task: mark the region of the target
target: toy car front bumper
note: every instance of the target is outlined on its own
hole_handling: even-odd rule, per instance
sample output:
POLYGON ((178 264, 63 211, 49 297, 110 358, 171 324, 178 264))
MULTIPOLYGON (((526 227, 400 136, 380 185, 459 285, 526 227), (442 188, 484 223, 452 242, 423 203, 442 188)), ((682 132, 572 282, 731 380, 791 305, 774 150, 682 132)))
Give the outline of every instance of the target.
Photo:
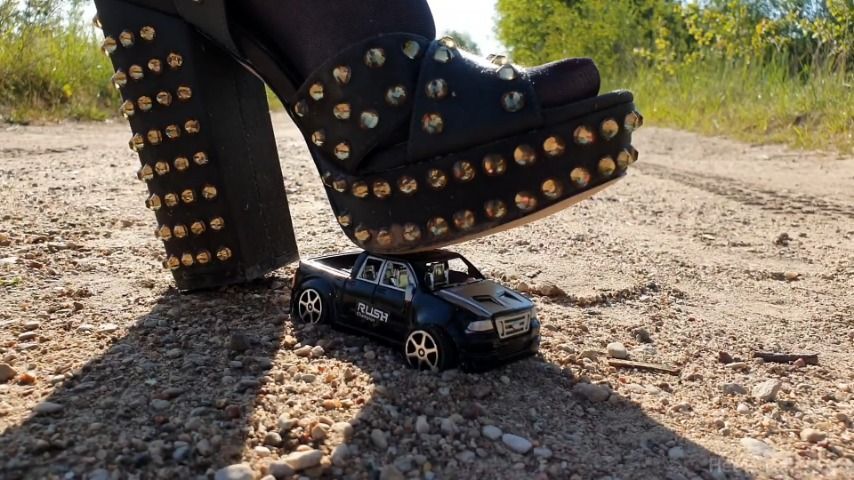
POLYGON ((459 345, 460 359, 467 368, 477 369, 486 368, 525 356, 536 354, 539 350, 540 340, 539 325, 533 326, 524 334, 505 339, 499 339, 496 334, 467 335, 466 339, 459 345))

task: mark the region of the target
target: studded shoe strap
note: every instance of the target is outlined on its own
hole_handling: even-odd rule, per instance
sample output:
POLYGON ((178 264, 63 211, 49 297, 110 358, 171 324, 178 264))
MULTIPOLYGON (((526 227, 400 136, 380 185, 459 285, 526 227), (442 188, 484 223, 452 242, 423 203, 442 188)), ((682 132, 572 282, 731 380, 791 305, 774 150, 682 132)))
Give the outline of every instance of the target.
POLYGON ((421 36, 399 33, 378 36, 352 46, 329 60, 309 77, 297 92, 291 103, 295 121, 306 137, 330 159, 345 171, 353 172, 368 153, 397 129, 409 123, 412 110, 411 96, 417 80, 422 57, 429 41, 421 36))
POLYGON ((415 96, 408 148, 408 155, 411 161, 426 159, 437 155, 488 142, 507 135, 523 132, 543 125, 539 101, 535 94, 532 83, 523 71, 501 61, 493 63, 457 48, 453 40, 448 37, 432 42, 426 53, 421 70, 415 96))

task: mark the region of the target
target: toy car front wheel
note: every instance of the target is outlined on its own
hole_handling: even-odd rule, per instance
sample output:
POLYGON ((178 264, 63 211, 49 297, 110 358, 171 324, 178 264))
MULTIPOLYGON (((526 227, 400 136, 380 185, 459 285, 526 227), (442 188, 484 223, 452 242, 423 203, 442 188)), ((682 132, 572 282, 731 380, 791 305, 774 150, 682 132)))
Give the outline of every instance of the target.
POLYGON ((326 302, 320 292, 312 288, 306 288, 300 292, 296 306, 296 313, 299 319, 306 323, 317 324, 325 321, 327 314, 326 302))
POLYGON ((418 329, 410 332, 404 344, 404 355, 407 362, 410 366, 417 369, 444 370, 453 367, 456 361, 456 352, 454 344, 443 332, 432 329, 418 329))

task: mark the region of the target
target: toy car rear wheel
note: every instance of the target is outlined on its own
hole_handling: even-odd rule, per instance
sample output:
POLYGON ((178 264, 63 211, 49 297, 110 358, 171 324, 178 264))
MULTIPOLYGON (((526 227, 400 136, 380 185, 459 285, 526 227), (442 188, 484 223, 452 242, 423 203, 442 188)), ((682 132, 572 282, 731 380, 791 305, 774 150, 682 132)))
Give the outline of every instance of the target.
POLYGON ((296 306, 296 313, 299 319, 305 323, 317 324, 325 321, 327 316, 327 306, 323 296, 319 291, 312 288, 306 288, 300 292, 296 306))
POLYGON ((456 349, 452 340, 442 332, 436 329, 416 329, 409 333, 404 344, 404 356, 409 366, 421 370, 435 370, 440 371, 453 367, 456 362, 456 349))

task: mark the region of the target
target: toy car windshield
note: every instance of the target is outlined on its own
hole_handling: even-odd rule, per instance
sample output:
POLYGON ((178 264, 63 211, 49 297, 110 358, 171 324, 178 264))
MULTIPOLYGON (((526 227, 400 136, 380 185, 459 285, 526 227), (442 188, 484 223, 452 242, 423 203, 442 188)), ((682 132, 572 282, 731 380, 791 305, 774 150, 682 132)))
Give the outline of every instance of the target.
POLYGON ((472 265, 462 257, 458 256, 453 258, 430 262, 425 263, 423 268, 426 273, 425 277, 426 283, 431 290, 433 290, 475 282, 484 279, 483 275, 472 265))

